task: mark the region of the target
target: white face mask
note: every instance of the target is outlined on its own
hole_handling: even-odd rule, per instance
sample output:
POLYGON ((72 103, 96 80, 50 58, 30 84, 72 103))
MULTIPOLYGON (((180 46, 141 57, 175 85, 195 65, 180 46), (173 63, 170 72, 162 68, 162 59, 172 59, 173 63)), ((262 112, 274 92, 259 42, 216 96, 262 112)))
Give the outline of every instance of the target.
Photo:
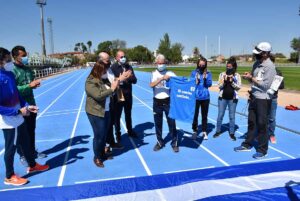
POLYGON ((161 72, 165 70, 166 69, 166 65, 164 64, 158 64, 157 68, 159 72, 160 71, 161 72))
POLYGON ((14 66, 13 62, 9 62, 5 64, 4 67, 6 71, 12 71, 14 67, 14 66))
POLYGON ((122 57, 124 58, 120 58, 120 62, 121 64, 125 64, 126 62, 126 57, 122 57))
POLYGON ((101 78, 104 79, 108 79, 108 74, 106 73, 102 75, 101 78))

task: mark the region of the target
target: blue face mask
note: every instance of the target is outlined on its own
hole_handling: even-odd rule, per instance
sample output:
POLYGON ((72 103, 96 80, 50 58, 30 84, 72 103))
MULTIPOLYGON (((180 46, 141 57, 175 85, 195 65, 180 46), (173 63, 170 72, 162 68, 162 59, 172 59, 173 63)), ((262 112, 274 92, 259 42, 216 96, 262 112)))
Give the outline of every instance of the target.
POLYGON ((165 70, 166 69, 166 65, 164 64, 158 64, 157 68, 159 72, 160 71, 161 72, 165 70))
POLYGON ((28 65, 29 63, 27 55, 26 57, 22 57, 21 60, 21 61, 24 65, 28 65))
POLYGON ((126 62, 126 57, 122 57, 121 59, 120 57, 120 62, 121 64, 125 64, 126 62))

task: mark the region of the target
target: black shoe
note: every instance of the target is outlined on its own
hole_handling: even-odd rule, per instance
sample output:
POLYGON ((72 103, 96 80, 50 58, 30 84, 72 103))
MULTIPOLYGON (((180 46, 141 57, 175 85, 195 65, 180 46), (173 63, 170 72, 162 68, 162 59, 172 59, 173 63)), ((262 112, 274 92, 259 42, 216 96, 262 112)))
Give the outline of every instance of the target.
POLYGON ((112 149, 122 149, 125 147, 120 143, 115 143, 110 145, 112 149))
POLYGON ((154 146, 153 150, 156 151, 158 151, 164 147, 162 146, 158 143, 154 146))
POLYGON ((175 153, 179 152, 179 147, 177 146, 173 146, 172 148, 175 153))
POLYGON ((129 132, 128 131, 128 136, 134 138, 138 138, 138 135, 133 131, 129 132))
POLYGON ((94 162, 97 167, 104 168, 104 166, 103 162, 99 159, 94 159, 94 162))
POLYGON ((246 139, 247 137, 247 133, 245 133, 245 134, 239 137, 239 139, 246 139))
POLYGON ((216 132, 213 136, 213 138, 216 138, 220 136, 221 134, 221 132, 216 132))
POLYGON ((234 134, 231 134, 229 135, 232 141, 236 141, 236 138, 234 134))

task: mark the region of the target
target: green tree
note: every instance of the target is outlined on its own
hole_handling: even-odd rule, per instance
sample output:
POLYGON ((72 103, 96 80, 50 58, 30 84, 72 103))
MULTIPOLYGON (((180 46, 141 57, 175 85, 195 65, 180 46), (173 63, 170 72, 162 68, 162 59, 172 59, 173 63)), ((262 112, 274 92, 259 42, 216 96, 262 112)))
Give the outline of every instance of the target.
POLYGON ((298 52, 298 60, 297 60, 299 64, 300 62, 300 37, 298 38, 293 38, 291 42, 291 48, 297 52, 298 52))
POLYGON ((111 42, 112 52, 111 52, 113 56, 115 56, 118 50, 124 50, 125 52, 126 46, 126 41, 117 39, 116 40, 112 40, 111 42))
POLYGON ((152 63, 154 59, 154 57, 151 51, 147 48, 141 45, 139 45, 133 48, 129 49, 126 50, 126 54, 129 60, 138 62, 139 63, 152 63))
POLYGON ((194 47, 193 50, 193 57, 199 57, 200 53, 200 51, 198 47, 194 47))
POLYGON ((90 53, 91 53, 92 41, 89 40, 87 43, 88 48, 89 52, 90 53))
POLYGON ((83 53, 86 53, 87 52, 87 48, 85 44, 81 42, 82 43, 76 43, 74 49, 74 51, 79 51, 83 53))
POLYGON ((180 43, 176 43, 172 45, 171 50, 170 61, 173 63, 178 63, 182 61, 182 52, 184 48, 182 44, 180 43))
POLYGON ((297 52, 293 52, 291 53, 290 54, 290 59, 288 59, 292 62, 298 63, 296 62, 299 61, 299 53, 297 52))
POLYGON ((164 38, 160 40, 157 52, 164 55, 167 60, 170 61, 171 61, 171 43, 168 33, 165 33, 163 37, 164 38))
POLYGON ((96 55, 97 55, 101 52, 105 52, 111 55, 112 55, 112 42, 110 41, 105 41, 100 43, 99 43, 96 51, 96 55))

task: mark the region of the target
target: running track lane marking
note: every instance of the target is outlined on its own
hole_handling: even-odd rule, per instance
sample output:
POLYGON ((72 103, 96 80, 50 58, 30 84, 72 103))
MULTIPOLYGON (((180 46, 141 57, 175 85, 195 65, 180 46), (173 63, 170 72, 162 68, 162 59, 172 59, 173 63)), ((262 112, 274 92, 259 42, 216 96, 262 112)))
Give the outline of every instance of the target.
POLYGON ((281 157, 276 157, 272 158, 269 158, 257 160, 248 161, 242 162, 240 162, 240 164, 244 164, 255 163, 263 161, 269 161, 274 160, 281 159, 281 157))
POLYGON ((59 179, 57 186, 62 186, 62 185, 66 170, 66 162, 68 159, 70 149, 71 151, 72 140, 75 135, 75 133, 77 126, 79 118, 81 111, 80 113, 84 100, 85 96, 85 92, 84 91, 82 97, 81 101, 76 118, 72 131, 70 138, 69 144, 67 148, 66 154, 63 167, 62 168, 59 179))
POLYGON ((45 113, 46 113, 48 109, 60 99, 71 87, 76 84, 79 79, 85 75, 86 74, 83 74, 78 78, 66 89, 53 101, 49 104, 47 108, 37 116, 37 120, 38 119, 45 113))
POLYGON ((34 186, 24 187, 18 188, 4 189, 0 190, 0 192, 6 191, 19 190, 27 189, 42 188, 43 186, 44 185, 40 185, 38 186, 34 186))
POLYGON ((107 181, 118 180, 122 179, 135 178, 135 176, 126 176, 124 177, 109 178, 104 179, 94 180, 83 181, 75 182, 75 184, 79 184, 88 183, 96 182, 107 181))
POLYGON ((60 85, 61 85, 71 79, 77 75, 77 74, 74 75, 68 78, 61 82, 60 82, 57 84, 53 86, 47 90, 39 94, 34 97, 36 99, 43 95, 44 94, 53 89, 60 85))
MULTIPOLYGON (((292 159, 295 159, 295 157, 288 154, 284 152, 269 145, 269 148, 279 153, 288 157, 292 159)), ((145 89, 145 88, 138 85, 135 85, 142 89, 150 93, 150 90, 145 89)), ((208 119, 216 123, 216 121, 208 117, 208 119)), ((235 131, 238 133, 242 135, 244 134, 239 131, 235 131)), ((223 127, 228 128, 229 128, 228 126, 224 126, 222 125, 223 127)))
POLYGON ((215 168, 215 166, 210 166, 206 167, 198 168, 187 169, 174 171, 164 172, 164 174, 176 173, 181 172, 191 171, 198 170, 207 169, 211 168, 215 168))
MULTIPOLYGON (((230 165, 219 157, 204 146, 200 144, 200 143, 194 140, 194 142, 196 142, 196 144, 197 144, 203 149, 216 159, 224 165, 226 166, 230 166, 230 165)), ((137 97, 133 94, 134 97, 142 103, 148 108, 152 111, 153 111, 153 109, 137 97)), ((177 127, 176 127, 179 131, 181 129, 177 127)), ((165 117, 164 120, 166 121, 165 117)))
MULTIPOLYGON (((152 174, 147 164, 142 155, 137 147, 135 143, 132 139, 133 138, 129 137, 130 140, 142 164, 147 173, 148 176, 152 176, 152 174)), ((166 200, 165 197, 161 191, 162 190, 157 189, 156 191, 160 197, 160 198, 162 198, 160 199, 165 201, 166 200)), ((122 119, 120 119, 123 129, 124 127, 125 132, 129 132, 128 131, 122 119)))

